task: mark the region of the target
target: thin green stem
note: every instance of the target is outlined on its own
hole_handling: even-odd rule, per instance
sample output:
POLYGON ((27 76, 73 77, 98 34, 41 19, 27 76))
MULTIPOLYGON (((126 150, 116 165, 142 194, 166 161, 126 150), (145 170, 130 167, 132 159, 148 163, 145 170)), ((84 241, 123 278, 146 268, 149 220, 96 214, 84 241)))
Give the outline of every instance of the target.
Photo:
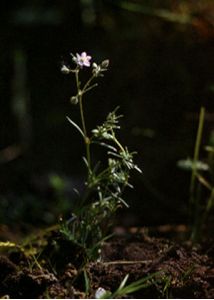
POLYGON ((85 122, 83 107, 82 100, 82 96, 83 95, 79 94, 79 104, 80 112, 82 127, 85 138, 85 142, 86 142, 87 136, 87 132, 85 122))
POLYGON ((204 122, 205 112, 205 108, 201 107, 199 118, 199 122, 198 127, 196 139, 194 151, 193 163, 193 167, 191 176, 190 189, 190 199, 189 212, 191 217, 193 218, 192 223, 193 221, 191 239, 194 242, 198 239, 200 235, 201 225, 199 218, 199 199, 200 195, 195 192, 199 192, 200 184, 196 190, 196 185, 197 173, 196 164, 199 159, 199 152, 202 139, 203 128, 204 122))
MULTIPOLYGON (((84 140, 86 148, 86 156, 88 163, 88 168, 89 166, 88 172, 90 175, 91 171, 91 163, 90 146, 90 140, 87 134, 87 131, 85 121, 83 106, 83 94, 85 89, 88 85, 87 86, 85 85, 82 91, 80 87, 79 73, 79 69, 77 69, 75 73, 76 82, 77 90, 77 95, 79 102, 80 114, 81 118, 82 128, 84 135, 84 140)), ((90 84, 90 79, 89 82, 88 80, 89 84, 90 84)))
POLYGON ((84 89, 82 93, 84 94, 89 91, 98 86, 99 85, 95 83, 95 84, 92 85, 85 89, 84 89))
POLYGON ((201 188, 201 184, 199 184, 197 185, 196 194, 194 200, 194 206, 195 204, 194 211, 194 217, 193 215, 194 220, 191 235, 191 239, 193 243, 195 243, 200 239, 201 231, 202 219, 200 217, 200 206, 201 188))
POLYGON ((194 194, 196 175, 197 172, 196 167, 196 162, 198 161, 199 157, 199 153, 202 137, 203 127, 204 123, 205 109, 204 107, 201 107, 199 119, 199 123, 197 133, 196 141, 194 151, 193 166, 191 178, 190 187, 190 203, 193 203, 194 201, 194 194))
POLYGON ((77 94, 79 92, 80 88, 79 74, 79 68, 76 68, 75 72, 75 76, 77 89, 77 94))
POLYGON ((116 144, 120 149, 120 150, 124 152, 125 151, 123 147, 119 141, 117 139, 113 130, 112 129, 111 133, 113 137, 113 139, 116 144))
POLYGON ((82 90, 83 93, 85 93, 90 84, 95 77, 93 74, 85 84, 82 90))
POLYGON ((213 205, 214 201, 213 198, 214 200, 214 189, 213 187, 209 198, 207 204, 205 212, 205 214, 209 214, 208 213, 213 205))
POLYGON ((88 137, 86 128, 84 115, 82 99, 82 95, 79 95, 79 102, 80 112, 82 127, 84 135, 85 138, 84 138, 86 149, 86 156, 88 164, 89 169, 88 171, 90 175, 91 172, 91 163, 90 146, 90 138, 88 137))

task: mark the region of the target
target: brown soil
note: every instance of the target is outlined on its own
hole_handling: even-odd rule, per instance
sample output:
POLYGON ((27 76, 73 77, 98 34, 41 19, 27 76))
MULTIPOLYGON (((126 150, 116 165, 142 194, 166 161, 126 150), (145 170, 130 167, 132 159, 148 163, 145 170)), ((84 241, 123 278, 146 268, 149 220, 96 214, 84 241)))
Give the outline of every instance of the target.
POLYGON ((128 284, 155 272, 159 272, 154 279, 150 280, 149 286, 131 295, 124 296, 124 298, 214 298, 214 247, 211 242, 203 247, 199 245, 194 247, 187 244, 183 244, 170 241, 164 238, 152 238, 142 234, 129 234, 125 233, 116 237, 111 241, 104 244, 102 250, 100 262, 89 262, 85 268, 85 274, 87 274, 90 284, 90 291, 86 294, 84 275, 81 267, 81 262, 84 258, 84 253, 70 242, 64 240, 55 234, 49 238, 56 247, 55 241, 58 241, 57 247, 51 249, 50 242, 40 256, 36 258, 28 257, 20 251, 12 251, 0 256, 0 297, 15 298, 94 298, 96 289, 100 287, 112 291, 116 290, 125 276, 129 274, 128 284))

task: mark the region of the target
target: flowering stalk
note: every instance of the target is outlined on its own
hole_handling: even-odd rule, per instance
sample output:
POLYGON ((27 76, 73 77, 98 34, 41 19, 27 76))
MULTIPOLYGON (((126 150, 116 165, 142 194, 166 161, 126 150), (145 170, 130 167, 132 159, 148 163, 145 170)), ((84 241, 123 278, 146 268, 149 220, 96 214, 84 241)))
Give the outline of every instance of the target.
POLYGON ((123 205, 128 207, 128 205, 122 197, 123 192, 126 186, 131 186, 129 183, 129 174, 132 169, 142 172, 133 162, 133 155, 136 153, 130 153, 127 148, 122 146, 116 135, 116 130, 120 129, 119 120, 120 116, 116 115, 117 107, 113 112, 109 113, 104 123, 91 131, 91 135, 89 137, 86 125, 83 106, 83 95, 98 85, 93 81, 102 76, 109 66, 109 60, 105 60, 99 64, 93 62, 91 66, 91 57, 85 51, 80 54, 72 55, 72 59, 76 66, 74 69, 64 65, 62 66, 61 71, 66 74, 74 73, 76 82, 77 93, 70 98, 72 104, 79 104, 81 124, 80 126, 67 117, 69 121, 80 133, 83 137, 86 149, 86 157, 84 161, 86 165, 88 174, 85 193, 80 202, 71 223, 67 224, 69 228, 62 227, 64 234, 86 249, 89 256, 98 255, 98 250, 104 234, 102 227, 103 223, 110 220, 113 214, 117 209, 123 205), (107 162, 104 169, 100 167, 100 161, 92 167, 91 158, 91 147, 94 143, 106 149, 107 158, 107 162), (79 74, 84 68, 92 66, 92 71, 91 75, 85 84, 81 85, 79 74))

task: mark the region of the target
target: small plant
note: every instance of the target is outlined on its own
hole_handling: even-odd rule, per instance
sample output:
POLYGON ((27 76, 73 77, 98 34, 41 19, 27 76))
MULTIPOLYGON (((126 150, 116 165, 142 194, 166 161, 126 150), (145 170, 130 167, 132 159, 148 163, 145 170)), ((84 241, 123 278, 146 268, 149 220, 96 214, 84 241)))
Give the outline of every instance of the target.
POLYGON ((201 237, 203 227, 211 210, 214 205, 214 144, 212 140, 210 145, 203 147, 208 154, 207 158, 203 162, 200 158, 200 149, 202 145, 202 141, 203 131, 205 116, 205 108, 201 107, 199 118, 199 121, 197 133, 194 150, 194 154, 193 159, 182 160, 178 162, 178 166, 182 168, 187 170, 191 170, 190 190, 189 207, 189 214, 191 222, 191 239, 193 243, 199 241, 201 237))
POLYGON ((85 191, 73 213, 72 218, 61 226, 61 231, 71 240, 85 248, 89 257, 97 257, 99 252, 100 244, 105 238, 103 227, 107 228, 110 223, 112 216, 118 208, 124 206, 129 207, 123 197, 123 193, 126 186, 132 187, 129 182, 130 171, 133 170, 141 171, 134 162, 133 159, 135 152, 129 152, 128 148, 122 145, 117 136, 117 132, 120 128, 119 121, 122 116, 117 114, 118 108, 108 114, 105 121, 94 129, 89 131, 87 127, 84 111, 84 95, 98 85, 96 80, 104 75, 109 66, 109 60, 105 60, 98 64, 94 62, 91 63, 92 57, 83 52, 81 54, 71 55, 74 68, 66 65, 62 66, 61 71, 65 74, 73 74, 75 78, 76 90, 75 95, 71 96, 70 101, 73 105, 78 105, 80 113, 80 124, 75 123, 70 117, 67 117, 68 121, 78 130, 83 140, 85 147, 85 155, 83 159, 86 167, 87 173, 85 184, 85 191), (92 155, 92 146, 97 145, 105 149, 105 161, 94 163, 92 155), (82 83, 80 79, 80 75, 86 68, 90 68, 91 72, 89 78, 86 82, 82 83))

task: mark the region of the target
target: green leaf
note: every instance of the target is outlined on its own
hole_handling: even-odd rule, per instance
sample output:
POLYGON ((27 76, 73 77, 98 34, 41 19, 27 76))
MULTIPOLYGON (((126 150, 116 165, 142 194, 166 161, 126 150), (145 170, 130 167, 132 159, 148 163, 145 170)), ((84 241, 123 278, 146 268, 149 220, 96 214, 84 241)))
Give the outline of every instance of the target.
POLYGON ((89 277, 88 277, 86 269, 84 268, 83 272, 84 274, 85 287, 85 291, 86 295, 89 293, 90 289, 90 284, 89 277))
POLYGON ((161 273, 160 272, 156 272, 132 283, 126 286, 121 287, 125 280, 125 284, 127 280, 128 279, 126 274, 126 276, 122 282, 119 288, 112 294, 112 298, 121 297, 127 294, 130 294, 135 292, 141 289, 146 288, 152 284, 152 283, 153 282, 149 281, 157 275, 161 273))
POLYGON ((66 115, 67 120, 78 130, 84 139, 85 139, 85 136, 83 132, 79 126, 67 116, 66 115))

